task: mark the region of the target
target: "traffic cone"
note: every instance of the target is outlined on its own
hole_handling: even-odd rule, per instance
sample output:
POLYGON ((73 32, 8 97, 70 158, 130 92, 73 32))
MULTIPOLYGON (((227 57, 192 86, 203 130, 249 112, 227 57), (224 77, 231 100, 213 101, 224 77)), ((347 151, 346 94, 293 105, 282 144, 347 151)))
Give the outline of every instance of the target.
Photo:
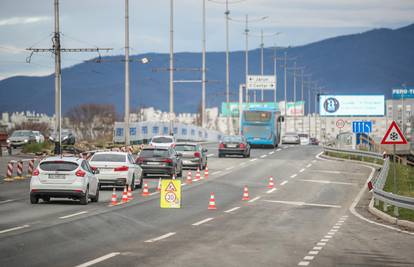
POLYGON ((187 174, 187 181, 186 179, 187 184, 191 184, 192 182, 192 174, 190 170, 187 174))
POLYGON ((125 185, 124 190, 122 196, 122 203, 124 203, 128 202, 127 188, 125 185))
POLYGON ((195 179, 193 180, 198 181, 201 179, 200 175, 200 171, 198 167, 196 173, 195 178, 195 179))
POLYGON ((269 179, 268 186, 266 186, 270 189, 274 188, 274 184, 273 177, 269 177, 269 179))
POLYGON ((206 165, 204 173, 204 178, 207 179, 209 175, 208 168, 208 166, 206 165))
POLYGON ((215 198, 214 192, 212 192, 210 196, 210 199, 208 209, 210 210, 214 210, 216 209, 215 198))
POLYGON ((249 200, 249 197, 248 188, 246 185, 244 188, 242 200, 245 201, 249 200))
POLYGON ((147 197, 145 196, 149 196, 148 185, 145 181, 143 191, 141 195, 142 196, 147 197))
POLYGON ((129 184, 127 193, 128 201, 129 201, 133 199, 131 187, 129 184))
POLYGON ((119 204, 117 202, 117 195, 114 187, 113 190, 113 191, 111 199, 111 205, 115 205, 119 204))
POLYGON ((157 189, 155 190, 160 191, 161 191, 161 178, 159 178, 158 185, 157 184, 157 189))

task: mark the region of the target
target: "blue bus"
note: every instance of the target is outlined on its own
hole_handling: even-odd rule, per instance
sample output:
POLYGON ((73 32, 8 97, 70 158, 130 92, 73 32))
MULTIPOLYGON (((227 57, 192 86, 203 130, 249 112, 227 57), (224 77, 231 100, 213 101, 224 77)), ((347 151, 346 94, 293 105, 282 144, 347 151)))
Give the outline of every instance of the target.
POLYGON ((245 136, 248 143, 252 146, 266 146, 277 147, 280 141, 281 124, 284 120, 283 116, 281 116, 279 112, 273 109, 257 108, 251 108, 243 111, 242 115, 241 124, 241 135, 245 136))

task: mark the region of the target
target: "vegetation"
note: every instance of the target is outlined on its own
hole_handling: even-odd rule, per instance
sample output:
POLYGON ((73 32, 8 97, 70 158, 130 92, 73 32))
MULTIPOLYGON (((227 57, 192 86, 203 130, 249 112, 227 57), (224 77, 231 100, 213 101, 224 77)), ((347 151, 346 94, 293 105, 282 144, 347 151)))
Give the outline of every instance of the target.
POLYGON ((35 153, 48 152, 51 150, 53 150, 53 144, 47 141, 46 142, 40 143, 32 143, 24 145, 22 151, 24 153, 35 153))
MULTIPOLYGON (((407 209, 403 208, 399 208, 399 214, 398 219, 403 220, 414 221, 414 211, 412 210, 407 209)), ((387 212, 383 210, 384 204, 384 202, 380 201, 379 200, 379 205, 375 205, 376 208, 388 214, 389 215, 394 217, 394 207, 392 206, 388 206, 387 212)))
POLYGON ((383 160, 379 159, 375 159, 370 157, 361 156, 346 154, 347 153, 331 152, 325 152, 326 155, 333 157, 346 159, 362 161, 371 163, 380 164, 380 165, 383 164, 383 160))

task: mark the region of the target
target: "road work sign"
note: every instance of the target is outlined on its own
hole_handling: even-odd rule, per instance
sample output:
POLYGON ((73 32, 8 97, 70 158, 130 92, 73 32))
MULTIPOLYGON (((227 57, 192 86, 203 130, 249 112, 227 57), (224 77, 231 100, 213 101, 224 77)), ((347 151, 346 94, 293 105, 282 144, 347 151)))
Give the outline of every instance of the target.
POLYGON ((167 180, 162 180, 161 184, 160 205, 161 208, 180 208, 181 206, 181 181, 179 180, 173 180, 165 179, 167 180))
POLYGON ((271 75, 248 75, 247 80, 247 89, 253 89, 270 90, 274 90, 276 87, 276 83, 275 76, 271 75))
POLYGON ((407 144, 407 141, 403 134, 399 128, 395 121, 393 121, 388 129, 381 142, 381 144, 407 144))

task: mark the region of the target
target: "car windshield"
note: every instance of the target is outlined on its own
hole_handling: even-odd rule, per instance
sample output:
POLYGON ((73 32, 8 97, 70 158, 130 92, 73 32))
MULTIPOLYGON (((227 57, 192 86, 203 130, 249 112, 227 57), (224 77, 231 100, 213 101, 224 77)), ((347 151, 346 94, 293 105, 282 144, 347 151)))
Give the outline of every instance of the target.
POLYGON ((40 163, 40 169, 46 171, 72 171, 78 168, 78 164, 73 162, 59 161, 48 161, 40 163))
POLYGON ((152 142, 157 143, 171 143, 173 142, 173 138, 167 137, 156 137, 152 139, 152 142))
POLYGON ((179 144, 175 146, 175 150, 178 151, 194 151, 196 150, 196 146, 194 145, 183 145, 179 144))
POLYGON ((295 133, 286 133, 286 136, 299 136, 295 133))
POLYGON ((304 138, 308 138, 308 135, 306 134, 299 134, 299 137, 304 138))
POLYGON ((240 136, 224 136, 222 141, 225 142, 242 142, 242 137, 240 136))
POLYGON ((164 149, 145 149, 140 153, 140 157, 168 157, 169 155, 168 150, 164 149))
POLYGON ((120 154, 95 154, 90 161, 97 162, 126 162, 126 155, 120 154))
POLYGON ((32 135, 32 132, 30 131, 15 131, 14 133, 13 131, 12 137, 19 137, 28 136, 32 135))

